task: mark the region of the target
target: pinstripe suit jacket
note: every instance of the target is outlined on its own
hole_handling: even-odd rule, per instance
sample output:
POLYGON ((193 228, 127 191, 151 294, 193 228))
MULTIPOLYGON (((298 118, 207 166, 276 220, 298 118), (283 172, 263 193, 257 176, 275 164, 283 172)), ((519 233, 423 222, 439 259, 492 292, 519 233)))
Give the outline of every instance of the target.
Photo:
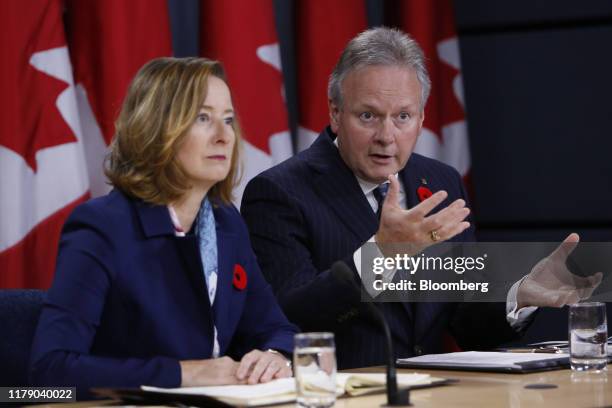
MULTIPOLYGON (((287 317, 305 331, 331 330, 335 333, 339 369, 382 364, 385 360, 384 336, 380 328, 363 318, 358 307, 360 299, 345 288, 330 272, 331 265, 341 259, 354 269, 353 253, 378 231, 377 219, 351 170, 346 166, 333 143, 335 136, 327 127, 309 149, 262 173, 250 181, 243 196, 241 212, 248 225, 253 247, 264 275, 273 288, 287 317)), ((505 304, 400 303, 379 304, 391 327, 396 354, 401 357, 443 351, 443 333, 450 332, 461 346, 468 348, 486 348, 514 336, 514 332, 505 320, 505 304), (495 333, 494 338, 481 335, 484 329, 489 333, 495 333), (478 319, 474 319, 474 308, 478 308, 478 319)), ((407 208, 419 203, 415 192, 424 177, 432 191, 443 189, 448 192, 448 199, 438 208, 443 208, 458 198, 466 198, 460 176, 456 170, 437 161, 413 153, 404 169, 399 173, 406 195, 407 208)), ((474 241, 474 232, 471 227, 453 240, 474 241)))

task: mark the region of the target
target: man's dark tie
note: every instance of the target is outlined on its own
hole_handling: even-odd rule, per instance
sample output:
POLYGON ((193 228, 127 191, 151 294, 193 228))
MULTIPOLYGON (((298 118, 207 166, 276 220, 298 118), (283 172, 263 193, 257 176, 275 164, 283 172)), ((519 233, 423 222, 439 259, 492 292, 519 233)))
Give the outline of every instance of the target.
POLYGON ((386 197, 388 191, 389 185, 390 184, 387 182, 380 185, 373 190, 373 194, 378 204, 378 207, 376 213, 377 219, 380 220, 380 215, 381 217, 383 203, 386 197))
MULTIPOLYGON (((382 211, 382 207, 388 191, 390 184, 387 182, 380 185, 373 190, 373 194, 378 204, 378 208, 376 214, 379 221, 382 211)), ((415 302, 410 302, 408 308, 406 308, 406 311, 410 317, 410 331, 413 332, 414 330, 415 318, 417 315, 417 310, 418 304, 415 302)), ((407 279, 409 274, 406 270, 400 270, 397 270, 392 280, 394 282, 399 282, 403 279, 407 279)), ((382 275, 378 275, 374 278, 377 280, 382 280, 382 275)), ((424 309, 425 314, 429 309, 426 308, 419 308, 418 310, 424 309)), ((427 315, 426 318, 430 318, 427 315)))

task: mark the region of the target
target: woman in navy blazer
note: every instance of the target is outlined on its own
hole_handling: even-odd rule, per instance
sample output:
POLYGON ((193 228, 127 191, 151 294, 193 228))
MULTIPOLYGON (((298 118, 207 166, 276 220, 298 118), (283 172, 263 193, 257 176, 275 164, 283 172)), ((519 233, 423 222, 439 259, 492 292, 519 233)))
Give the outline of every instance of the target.
POLYGON ((131 84, 116 125, 116 133, 105 171, 115 189, 108 195, 80 205, 69 217, 62 232, 54 282, 47 295, 32 347, 30 374, 32 384, 76 386, 79 397, 86 396, 90 387, 131 387, 146 384, 165 387, 263 382, 292 374, 284 354, 291 353, 295 327, 287 321, 260 271, 250 245, 246 228, 238 212, 230 203, 231 192, 237 171, 239 135, 230 93, 220 63, 198 58, 162 58, 150 62, 141 69, 131 84))

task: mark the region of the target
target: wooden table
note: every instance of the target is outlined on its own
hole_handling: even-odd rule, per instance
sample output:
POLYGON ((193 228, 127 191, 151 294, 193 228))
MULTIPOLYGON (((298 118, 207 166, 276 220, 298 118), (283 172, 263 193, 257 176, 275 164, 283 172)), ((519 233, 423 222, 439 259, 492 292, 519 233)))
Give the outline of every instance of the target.
MULTIPOLYGON (((411 402, 415 408, 444 407, 509 407, 513 408, 536 407, 552 407, 559 408, 566 407, 579 408, 612 407, 612 371, 597 374, 575 373, 567 369, 530 374, 504 374, 477 372, 430 370, 417 370, 437 377, 450 378, 459 380, 456 384, 411 391, 411 402), (544 389, 528 389, 524 387, 531 384, 553 384, 558 388, 544 389)), ((386 401, 386 395, 379 394, 352 398, 342 398, 337 400, 335 408, 376 408, 386 401)), ((72 408, 98 406, 109 402, 86 403, 47 405, 56 408, 62 406, 72 408)), ((348 371, 363 372, 384 372, 384 367, 374 367, 348 371)), ((275 407, 284 408, 297 406, 294 404, 286 404, 275 407)), ((397 372, 414 372, 414 370, 400 369, 397 372)))
MULTIPOLYGON (((434 376, 460 380, 456 384, 419 390, 411 391, 411 402, 415 408, 444 407, 537 407, 542 406, 555 407, 612 407, 612 371, 597 374, 575 373, 567 369, 529 374, 509 374, 432 370, 418 370, 418 372, 428 373, 434 376), (558 388, 542 389, 526 389, 525 386, 532 384, 553 384, 558 388)), ((383 394, 349 399, 339 399, 335 405, 339 408, 377 407, 387 399, 383 394)), ((378 367, 374 369, 362 369, 354 371, 382 371, 378 367)), ((398 372, 412 372, 415 370, 399 369, 398 372)))

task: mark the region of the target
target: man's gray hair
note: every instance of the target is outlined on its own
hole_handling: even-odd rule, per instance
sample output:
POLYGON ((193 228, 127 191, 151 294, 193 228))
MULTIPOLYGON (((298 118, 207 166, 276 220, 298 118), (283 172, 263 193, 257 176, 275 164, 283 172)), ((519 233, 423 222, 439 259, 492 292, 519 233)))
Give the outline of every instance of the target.
POLYGON ((378 27, 364 31, 350 41, 343 51, 329 79, 328 86, 328 96, 337 106, 341 107, 343 102, 341 85, 346 76, 351 72, 363 67, 376 65, 387 66, 396 66, 414 69, 421 87, 420 109, 423 110, 431 89, 431 83, 427 70, 423 51, 416 41, 407 34, 399 30, 385 27, 378 27))

